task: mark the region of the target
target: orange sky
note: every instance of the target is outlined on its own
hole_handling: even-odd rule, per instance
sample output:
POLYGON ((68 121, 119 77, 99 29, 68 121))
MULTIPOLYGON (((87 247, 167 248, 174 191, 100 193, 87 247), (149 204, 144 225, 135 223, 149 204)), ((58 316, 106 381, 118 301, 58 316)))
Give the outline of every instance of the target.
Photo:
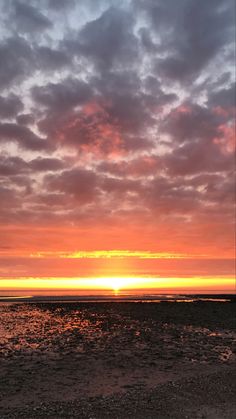
MULTIPOLYGON (((83 237, 82 232, 74 229, 51 228, 47 230, 40 227, 32 230, 33 246, 30 240, 31 235, 27 234, 27 239, 17 245, 17 241, 22 238, 22 229, 5 229, 5 234, 12 238, 15 248, 15 252, 10 251, 7 247, 1 251, 0 286, 2 291, 8 288, 12 290, 33 290, 39 293, 44 289, 56 290, 61 289, 68 294, 71 290, 129 288, 157 290, 159 292, 234 292, 235 285, 234 274, 235 263, 230 252, 222 252, 221 257, 210 247, 197 249, 196 245, 181 250, 180 243, 176 247, 172 244, 172 252, 164 252, 159 249, 170 248, 170 240, 165 239, 167 244, 160 246, 153 241, 149 241, 148 251, 144 233, 137 229, 133 231, 134 236, 128 235, 125 245, 131 248, 111 249, 109 241, 106 249, 99 248, 100 239, 99 230, 96 229, 97 244, 91 239, 92 231, 84 238, 89 250, 84 250, 85 246, 82 240, 77 239, 77 235, 83 237), (138 251, 134 246, 141 234, 144 239, 139 245, 138 251), (93 250, 96 244, 99 250, 93 250), (154 247, 151 251, 151 242, 154 247)), ((103 244, 107 236, 110 240, 109 234, 104 234, 103 244)), ((113 229, 116 233, 119 242, 118 229, 113 229)), ((151 236, 147 235, 146 240, 151 236)))

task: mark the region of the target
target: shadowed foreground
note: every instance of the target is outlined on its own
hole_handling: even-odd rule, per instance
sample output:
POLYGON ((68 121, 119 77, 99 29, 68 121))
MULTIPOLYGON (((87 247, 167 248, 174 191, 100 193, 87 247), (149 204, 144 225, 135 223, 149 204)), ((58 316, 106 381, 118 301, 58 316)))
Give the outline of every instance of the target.
POLYGON ((58 303, 6 305, 1 306, 0 345, 1 360, 0 369, 0 404, 1 418, 79 418, 213 418, 234 418, 236 413, 235 326, 234 303, 206 302, 194 303, 85 303, 58 303))

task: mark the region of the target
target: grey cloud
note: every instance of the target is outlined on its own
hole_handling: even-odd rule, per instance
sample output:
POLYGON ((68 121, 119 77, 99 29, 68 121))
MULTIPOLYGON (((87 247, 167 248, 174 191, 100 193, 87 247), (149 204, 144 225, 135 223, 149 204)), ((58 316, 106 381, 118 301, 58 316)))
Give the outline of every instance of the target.
POLYGON ((228 110, 228 108, 234 108, 236 105, 236 96, 235 83, 234 83, 229 86, 230 87, 223 88, 217 91, 214 91, 209 93, 208 104, 211 106, 219 106, 223 108, 223 110, 228 110))
POLYGON ((24 160, 19 157, 9 157, 1 156, 0 154, 0 176, 10 176, 19 175, 20 173, 24 173, 27 169, 27 164, 24 160))
POLYGON ((72 108, 85 102, 90 98, 91 94, 91 90, 90 86, 86 83, 82 81, 75 79, 69 78, 59 83, 50 83, 44 86, 35 86, 32 90, 32 95, 35 101, 48 108, 53 112, 58 112, 63 111, 67 112, 72 108))
POLYGON ((75 4, 75 0, 47 0, 48 6, 50 8, 57 11, 62 11, 67 8, 68 8, 72 9, 75 4))
POLYGON ((106 71, 114 65, 120 66, 121 64, 126 67, 128 65, 133 65, 138 57, 138 42, 132 31, 133 21, 132 15, 118 8, 111 7, 107 10, 96 20, 88 22, 78 35, 77 52, 87 57, 92 59, 101 70, 106 71))
POLYGON ((140 203, 147 208, 153 213, 162 217, 166 217, 172 214, 194 214, 201 206, 201 193, 193 188, 187 188, 182 179, 179 180, 161 176, 156 176, 153 180, 147 181, 140 196, 140 203))
POLYGON ((209 173, 229 171, 233 169, 234 165, 234 158, 233 153, 222 153, 219 146, 213 143, 207 143, 204 141, 198 141, 184 144, 176 149, 171 153, 164 156, 162 160, 163 165, 167 170, 171 176, 184 176, 198 173, 207 172, 209 173))
POLYGON ((132 71, 115 71, 109 73, 104 77, 93 77, 88 85, 75 80, 65 80, 58 84, 49 84, 42 88, 38 87, 33 89, 33 98, 48 107, 50 114, 40 124, 41 129, 52 134, 56 141, 60 142, 59 137, 68 145, 73 145, 78 148, 88 145, 92 146, 104 153, 111 152, 115 148, 128 151, 130 150, 149 149, 152 143, 151 139, 146 136, 146 129, 155 123, 152 113, 156 113, 156 109, 172 102, 177 98, 176 94, 165 94, 159 87, 155 94, 142 92, 142 85, 136 74, 132 71), (84 102, 86 106, 79 109, 73 110, 75 106, 84 102), (54 114, 60 111, 59 116, 54 114))
POLYGON ((13 94, 10 95, 6 97, 0 96, 0 117, 3 118, 12 118, 16 116, 23 108, 24 107, 22 102, 19 98, 19 97, 13 94))
POLYGON ((136 181, 137 180, 125 179, 126 178, 120 179, 109 177, 104 177, 103 181, 101 185, 102 189, 108 193, 110 194, 114 194, 123 195, 130 191, 135 192, 137 192, 140 188, 140 182, 136 181))
POLYGON ((44 205, 46 208, 51 207, 63 207, 64 209, 69 205, 67 195, 64 193, 45 193, 47 192, 39 194, 35 197, 35 202, 39 204, 44 205))
POLYGON ((163 2, 150 0, 146 2, 141 2, 141 5, 148 15, 151 20, 153 27, 162 38, 162 46, 165 45, 166 57, 157 60, 156 71, 161 72, 164 77, 168 77, 174 80, 182 81, 195 79, 201 71, 220 50, 229 42, 232 37, 234 25, 234 6, 232 0, 227 0, 222 6, 222 1, 218 0, 214 1, 214 8, 211 2, 207 2, 203 0, 197 1, 193 0, 176 2, 172 0, 163 2))
MULTIPOLYGON (((27 161, 21 158, 22 157, 0 155, 0 177, 7 176, 17 176, 25 174, 31 175, 38 172, 46 172, 51 171, 53 172, 61 170, 66 166, 63 161, 57 158, 41 157, 27 161)), ((30 183, 30 178, 28 180, 30 183)))
POLYGON ((10 83, 14 83, 15 81, 20 80, 31 73, 34 66, 34 61, 33 52, 31 47, 25 39, 21 37, 12 37, 4 41, 0 46, 0 88, 6 88, 10 83))
POLYGON ((71 57, 65 52, 57 49, 53 49, 49 47, 45 46, 41 46, 35 51, 37 59, 37 64, 41 71, 46 70, 59 70, 67 66, 71 63, 71 57))
POLYGON ((17 115, 17 118, 16 119, 18 124, 21 125, 29 125, 34 123, 35 119, 33 115, 34 114, 27 113, 29 114, 21 114, 17 115))
POLYGON ((190 141, 196 139, 200 139, 211 140, 219 135, 218 130, 219 125, 223 123, 225 119, 221 116, 214 113, 206 107, 201 106, 197 104, 184 103, 171 111, 167 116, 163 122, 161 127, 162 131, 166 132, 171 134, 173 140, 182 143, 186 141, 190 141))
POLYGON ((9 208, 15 208, 15 207, 18 202, 18 198, 16 193, 14 190, 14 189, 4 186, 0 185, 0 199, 1 205, 0 220, 6 215, 7 217, 7 211, 9 215, 9 208))
POLYGON ((32 160, 29 162, 29 166, 32 170, 37 172, 37 171, 41 172, 50 171, 55 171, 63 169, 65 165, 62 160, 61 160, 57 158, 50 158, 46 157, 42 158, 43 157, 39 157, 36 159, 32 160))
POLYGON ((219 205, 223 203, 228 203, 232 204, 231 210, 234 211, 235 197, 235 181, 234 174, 235 173, 231 172, 228 177, 222 177, 216 181, 209 182, 206 184, 205 191, 208 199, 214 202, 219 204, 219 205))
POLYGON ((51 71, 53 72, 60 71, 71 63, 72 57, 69 57, 65 51, 47 46, 41 46, 37 47, 28 40, 22 37, 16 36, 4 40, 0 45, 0 88, 6 88, 12 86, 17 82, 21 82, 25 80, 37 70, 39 69, 42 74, 45 71, 51 71))
POLYGON ((153 40, 149 30, 145 27, 144 27, 139 30, 139 33, 141 45, 144 49, 144 51, 149 53, 152 54, 156 53, 158 51, 158 47, 154 41, 153 40))
POLYGON ((87 203, 91 202, 95 200, 97 195, 97 181, 96 174, 89 170, 77 168, 78 169, 66 170, 59 175, 60 176, 49 175, 45 177, 45 185, 49 191, 54 191, 63 192, 74 197, 78 201, 82 203, 87 203))
POLYGON ((114 162, 104 161, 97 166, 97 170, 104 173, 108 173, 117 177, 141 177, 152 176, 156 174, 161 167, 162 163, 162 159, 155 155, 146 155, 127 161, 114 162))
POLYGON ((114 119, 123 132, 131 132, 144 131, 146 127, 152 125, 154 121, 152 113, 156 113, 156 109, 172 102, 177 99, 177 95, 174 93, 167 94, 161 89, 161 85, 159 80, 153 76, 145 79, 144 82, 139 78, 137 73, 133 70, 116 71, 118 70, 107 73, 104 77, 97 77, 92 79, 92 85, 95 91, 98 91, 103 98, 107 101, 105 108, 111 119, 114 119))
POLYGON ((35 7, 34 7, 29 4, 23 3, 15 0, 14 5, 14 10, 13 14, 18 30, 23 33, 38 32, 52 27, 52 22, 43 14, 35 7))
POLYGON ((21 147, 26 149, 38 151, 47 149, 48 147, 47 141, 41 138, 32 132, 29 128, 12 123, 0 123, 0 142, 4 142, 11 141, 15 142, 21 147))

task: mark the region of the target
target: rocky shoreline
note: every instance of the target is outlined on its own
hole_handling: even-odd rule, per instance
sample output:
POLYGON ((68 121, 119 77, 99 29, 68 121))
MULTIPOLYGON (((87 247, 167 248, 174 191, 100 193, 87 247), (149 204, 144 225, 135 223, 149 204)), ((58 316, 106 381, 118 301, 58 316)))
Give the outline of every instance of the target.
POLYGON ((44 417, 57 418, 171 418, 233 418, 235 413, 235 320, 234 303, 204 302, 191 304, 187 303, 96 303, 17 304, 1 306, 0 345, 0 418, 40 418, 44 417))

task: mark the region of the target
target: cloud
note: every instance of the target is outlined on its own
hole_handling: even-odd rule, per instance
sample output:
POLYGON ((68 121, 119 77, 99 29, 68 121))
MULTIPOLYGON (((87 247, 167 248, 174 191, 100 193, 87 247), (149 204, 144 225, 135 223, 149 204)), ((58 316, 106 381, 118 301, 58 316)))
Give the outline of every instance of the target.
POLYGON ((33 63, 33 52, 30 45, 24 38, 17 36, 11 37, 3 41, 0 45, 0 88, 5 88, 11 84, 19 80, 20 81, 25 77, 29 75, 32 71, 33 63))
POLYGON ((0 176, 9 176, 16 175, 27 172, 27 164, 24 160, 19 157, 11 157, 1 156, 0 154, 0 176))
POLYGON ((30 125, 34 123, 35 119, 33 115, 34 114, 28 113, 29 114, 25 113, 27 114, 18 114, 16 118, 17 123, 20 125, 30 125))
POLYGON ((16 157, 9 156, 2 154, 4 155, 0 155, 0 176, 12 176, 24 174, 35 174, 39 172, 49 172, 47 171, 53 172, 62 170, 65 166, 65 163, 61 159, 55 158, 46 157, 42 158, 38 157, 29 161, 27 161, 18 156, 16 157))
POLYGON ((115 152, 121 153, 152 147, 152 138, 147 136, 147 132, 156 122, 155 117, 156 112, 160 112, 163 107, 170 104, 178 98, 175 93, 167 94, 162 91, 159 84, 154 95, 149 84, 149 92, 143 91, 139 80, 134 71, 115 71, 107 74, 106 78, 99 76, 93 76, 89 84, 75 79, 65 79, 57 84, 50 83, 42 87, 33 87, 32 92, 33 99, 47 108, 47 115, 39 122, 39 128, 58 142, 80 149, 108 154, 115 152))
POLYGON ((4 119, 6 118, 6 119, 15 117, 23 108, 23 104, 19 97, 13 94, 12 94, 7 97, 0 96, 0 117, 4 119))
POLYGON ((162 159, 157 156, 153 155, 146 155, 141 157, 127 161, 114 162, 106 161, 103 162, 98 165, 97 170, 104 173, 108 173, 117 177, 123 178, 124 176, 133 178, 138 177, 142 177, 151 176, 155 175, 162 164, 162 159))
POLYGON ((184 176, 199 173, 208 172, 206 173, 229 171, 233 169, 234 163, 234 158, 233 153, 223 153, 217 144, 200 141, 197 142, 190 142, 173 150, 171 153, 166 154, 163 160, 163 166, 167 169, 169 174, 173 176, 184 176))
POLYGON ((54 49, 47 46, 40 46, 36 51, 35 50, 36 54, 37 62, 38 66, 42 72, 45 70, 50 70, 54 71, 62 69, 67 66, 71 63, 71 57, 64 51, 62 51, 58 49, 54 49))
POLYGON ((132 30, 132 28, 134 21, 131 14, 118 8, 111 7, 104 12, 100 17, 85 24, 78 34, 78 43, 77 50, 79 54, 82 54, 89 59, 101 70, 105 71, 114 66, 133 66, 138 57, 138 42, 132 30))
POLYGON ((91 90, 90 86, 86 83, 77 79, 69 78, 59 83, 49 83, 43 86, 36 86, 32 88, 32 94, 35 101, 44 106, 49 110, 54 113, 61 112, 68 112, 72 108, 85 102, 91 97, 91 90))
POLYGON ((225 121, 225 117, 216 112, 214 112, 210 109, 197 104, 184 103, 171 111, 163 121, 162 128, 163 131, 171 135, 174 140, 180 143, 184 143, 185 141, 202 140, 209 141, 220 135, 219 130, 220 125, 225 121))
POLYGON ((164 3, 160 1, 154 2, 152 0, 145 2, 141 1, 141 6, 145 11, 152 23, 154 31, 157 31, 161 38, 165 38, 166 53, 164 58, 158 58, 156 61, 156 71, 162 73, 164 77, 177 81, 188 81, 193 80, 198 77, 200 72, 206 67, 217 54, 223 53, 223 48, 231 41, 234 28, 234 20, 232 12, 233 8, 233 1, 227 0, 223 6, 221 0, 216 0, 212 8, 212 4, 203 0, 198 1, 192 0, 188 1, 182 0, 177 3, 172 0, 167 1, 164 3))
POLYGON ((235 96, 236 92, 235 87, 235 83, 233 83, 228 87, 224 88, 211 92, 209 92, 208 103, 211 107, 220 107, 223 113, 224 112, 235 110, 236 102, 235 96))
POLYGON ((14 142, 18 144, 22 148, 38 151, 42 150, 46 150, 48 147, 47 141, 41 138, 28 128, 14 123, 0 123, 0 142, 6 143, 7 142, 14 142))
POLYGON ((34 159, 29 162, 29 166, 31 169, 32 170, 36 172, 55 171, 63 169, 65 165, 63 161, 57 158, 52 158, 46 157, 42 158, 38 157, 39 158, 34 159))
POLYGON ((84 203, 88 203, 92 201, 96 198, 97 194, 97 189, 96 191, 97 183, 96 174, 89 170, 82 169, 76 168, 77 169, 67 170, 61 173, 59 176, 51 175, 46 176, 45 180, 45 184, 48 190, 54 191, 63 192, 76 198, 79 202, 84 203))
POLYGON ((16 0, 14 3, 13 13, 12 18, 14 21, 18 30, 23 33, 27 33, 43 31, 52 27, 52 22, 43 14, 35 7, 34 7, 29 4, 23 3, 16 0))
POLYGON ((47 0, 48 6, 50 8, 56 11, 62 11, 67 8, 72 9, 73 9, 73 6, 75 6, 75 0, 47 0))
MULTIPOLYGON (((234 6, 231 0, 208 2, 201 0, 136 0, 117 2, 113 0, 92 1, 50 0, 30 1, 11 0, 0 5, 1 36, 0 47, 0 172, 1 226, 6 225, 5 246, 11 246, 13 238, 12 226, 22 225, 29 235, 29 245, 38 246, 36 229, 54 226, 57 232, 51 239, 50 246, 63 246, 65 235, 63 231, 70 226, 87 231, 82 243, 99 248, 104 244, 109 248, 125 245, 134 248, 138 245, 165 251, 200 250, 210 254, 230 252, 233 233, 233 198, 235 93, 233 55, 234 6)), ((68 251, 80 244, 77 233, 73 240, 68 237, 68 251)), ((16 236, 13 247, 19 248, 20 238, 16 236)))

